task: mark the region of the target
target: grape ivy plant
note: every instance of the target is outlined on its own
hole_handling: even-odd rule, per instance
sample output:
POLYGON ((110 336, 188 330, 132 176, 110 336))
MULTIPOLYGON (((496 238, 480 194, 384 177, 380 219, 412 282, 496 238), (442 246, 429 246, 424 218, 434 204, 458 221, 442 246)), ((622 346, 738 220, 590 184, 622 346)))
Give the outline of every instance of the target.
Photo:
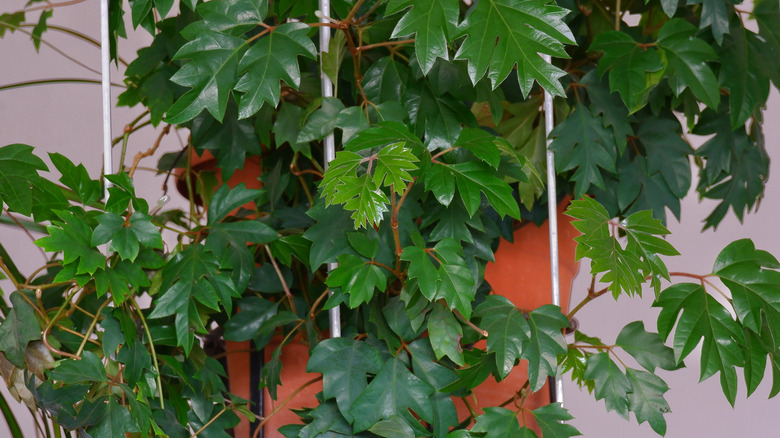
MULTIPOLYGON (((24 274, 14 261, 14 250, 0 237, 0 275, 6 278, 0 308, 0 371, 12 395, 49 419, 44 435, 226 437, 244 416, 262 427, 288 402, 276 394, 285 381, 284 343, 306 342, 310 353, 306 369, 323 389, 293 424, 262 432, 267 436, 494 437, 567 437, 580 435, 559 403, 531 409, 525 401, 557 375, 574 380, 612 411, 666 434, 667 385, 655 370, 675 370, 701 344, 701 379, 718 375, 727 401, 734 404, 740 372, 750 393, 771 373, 773 398, 780 390, 780 262, 749 240, 735 241, 719 252, 710 273, 671 272, 677 252, 665 239, 667 212, 680 217, 680 201, 695 182, 699 196, 719 201, 703 226, 715 228, 730 210, 740 219, 759 203, 770 167, 760 122, 771 84, 780 85, 780 1, 757 0, 750 12, 733 1, 475 0, 333 0, 329 18, 310 0, 110 0, 112 54, 129 31, 148 32, 153 38, 126 67, 118 105, 140 109, 116 143, 146 124, 157 127, 160 139, 177 129, 187 140, 183 150, 156 156, 157 144, 98 181, 61 151, 43 159, 29 144, 0 146, 0 202, 3 224, 27 229, 50 258, 46 265, 24 274), (560 192, 575 197, 567 211, 579 233, 577 254, 594 277, 586 298, 565 314, 556 305, 524 310, 490 289, 484 269, 521 221, 545 220, 546 202, 543 91, 554 95, 555 127, 550 135, 560 192), (658 334, 633 321, 607 341, 572 328, 572 317, 601 295, 637 295, 655 293, 658 334), (252 350, 270 349, 258 385, 279 403, 274 411, 229 393, 223 341, 251 341, 252 350), (168 178, 159 193, 136 193, 134 180, 140 161, 154 154, 159 172, 179 175, 178 187, 191 200, 188 211, 166 210, 145 200, 168 194, 168 178), (487 380, 505 380, 523 364, 528 373, 501 404, 482 404, 472 391, 487 380), (257 185, 225 184, 251 160, 263 167, 257 185), (341 307, 341 337, 330 337, 327 309, 341 307), (209 154, 216 160, 216 173, 196 169, 192 159, 209 154), (324 144, 333 135, 338 153, 325 167, 324 144), (333 33, 328 47, 320 47, 318 32, 325 26, 333 33), (333 81, 333 95, 321 93, 320 74, 333 81), (709 136, 698 149, 688 142, 693 136, 709 136)), ((53 23, 62 4, 31 0, 25 8, 0 14, 0 34, 25 33, 38 49, 52 31, 88 39, 84 34, 53 23)), ((5 399, 0 399, 6 422, 21 436, 5 399)))

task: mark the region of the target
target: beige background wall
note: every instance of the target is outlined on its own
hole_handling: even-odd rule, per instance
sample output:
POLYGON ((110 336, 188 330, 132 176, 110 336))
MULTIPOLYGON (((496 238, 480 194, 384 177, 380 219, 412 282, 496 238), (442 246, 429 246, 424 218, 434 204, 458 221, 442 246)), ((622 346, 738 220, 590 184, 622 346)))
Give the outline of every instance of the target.
MULTIPOLYGON (((0 144, 27 143, 45 151, 61 151, 76 162, 83 162, 93 177, 98 177, 101 167, 101 138, 100 88, 95 85, 48 85, 0 91, 0 144)), ((698 385, 698 351, 686 361, 687 369, 672 373, 660 372, 672 389, 666 394, 673 413, 667 415, 669 437, 739 437, 776 438, 780 422, 780 399, 766 400, 772 382, 764 382, 750 399, 745 400, 745 389, 741 382, 736 407, 732 409, 720 391, 718 376, 698 385)), ((707 202, 699 203, 694 193, 683 204, 682 222, 669 224, 673 233, 670 241, 687 257, 667 259, 670 270, 703 274, 709 272, 717 254, 729 241, 750 236, 759 247, 780 256, 780 235, 778 231, 780 211, 780 167, 775 163, 760 211, 747 217, 742 225, 730 213, 716 234, 712 230, 700 234, 702 221, 714 206, 707 202)), ((70 62, 44 45, 40 54, 35 54, 28 36, 16 32, 0 40, 0 86, 25 80, 65 77, 98 78, 96 74, 70 62)), ((649 331, 654 329, 657 310, 650 307, 654 295, 648 290, 643 299, 622 297, 616 302, 607 295, 583 309, 578 316, 580 329, 609 343, 624 325, 641 317, 649 331)), ((629 423, 613 412, 606 413, 603 401, 598 402, 572 384, 565 386, 566 406, 576 418, 572 423, 587 437, 656 437, 647 424, 637 426, 634 418, 629 423)), ((51 22, 77 28, 97 38, 99 34, 98 0, 88 0, 80 5, 57 9, 51 22)), ((17 261, 25 267, 38 266, 45 260, 24 234, 7 227, 0 227, 0 242, 18 254, 24 249, 17 261)), ((48 32, 45 39, 89 66, 99 70, 99 49, 57 32, 48 32)), ((773 91, 766 117, 765 132, 770 153, 777 157, 780 152, 780 97, 773 91)), ((131 136, 129 159, 137 152, 151 146, 157 134, 151 127, 131 136)), ((150 174, 138 189, 153 206, 161 195, 161 181, 150 174)), ((150 37, 142 31, 120 46, 120 55, 132 60, 136 47, 149 41, 150 37)), ((141 112, 137 109, 114 111, 113 134, 119 136, 124 125, 141 112)), ((573 304, 583 298, 589 282, 586 265, 575 282, 573 304)), ((22 8, 27 0, 3 0, 0 4, 0 13, 22 8)), ((163 149, 172 150, 182 147, 175 134, 163 139, 163 149)), ((23 407, 18 407, 19 418, 30 418, 23 407)), ((0 437, 7 435, 6 425, 0 420, 0 437)), ((27 20, 37 21, 37 13, 30 13, 27 20)), ((10 290, 8 283, 0 283, 5 292, 10 290)), ((156 163, 155 159, 144 162, 151 167, 156 163)), ((115 74, 114 81, 120 81, 122 76, 115 74)), ((113 88, 115 99, 119 89, 113 88)))

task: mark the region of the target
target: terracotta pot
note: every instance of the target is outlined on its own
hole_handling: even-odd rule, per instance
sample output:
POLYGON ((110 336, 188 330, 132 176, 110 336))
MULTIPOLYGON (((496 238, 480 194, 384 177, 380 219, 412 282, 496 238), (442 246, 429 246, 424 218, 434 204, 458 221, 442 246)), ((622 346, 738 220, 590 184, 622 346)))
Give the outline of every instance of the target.
MULTIPOLYGON (((232 393, 246 400, 251 400, 252 393, 251 358, 251 341, 245 341, 239 342, 231 341, 225 341, 226 363, 227 363, 226 370, 228 377, 228 390, 232 393)), ((233 428, 235 438, 248 438, 251 436, 250 423, 243 415, 239 415, 240 421, 238 425, 233 428)), ((251 410, 255 411, 254 406, 251 410)))
MULTIPOLYGON (((221 169, 217 165, 217 160, 209 150, 205 150, 200 156, 191 148, 190 159, 190 180, 192 184, 191 193, 185 177, 186 167, 175 168, 174 173, 177 191, 187 199, 192 192, 194 202, 198 205, 203 205, 201 194, 205 190, 210 189, 214 191, 223 183, 227 184, 230 189, 243 182, 248 189, 258 189, 262 187, 262 183, 258 178, 262 172, 260 156, 248 156, 243 168, 236 170, 226 182, 222 181, 221 169), (203 177, 210 172, 213 176, 213 187, 203 183, 208 179, 203 177)), ((252 208, 250 204, 246 208, 252 208)))
MULTIPOLYGON (((533 223, 522 224, 514 233, 514 242, 501 241, 495 255, 496 263, 488 263, 485 272, 485 277, 492 287, 492 293, 503 295, 508 298, 519 308, 526 312, 551 302, 551 286, 549 236, 549 222, 545 221, 539 228, 533 223)), ((579 263, 575 261, 576 237, 580 234, 571 223, 571 218, 562 214, 571 199, 567 197, 558 205, 559 276, 562 312, 567 313, 572 283, 579 269, 579 263)), ((527 379, 527 361, 521 360, 505 379, 497 383, 492 376, 472 391, 479 406, 471 406, 481 414, 480 406, 488 407, 500 405, 515 394, 523 386, 527 379)), ((550 391, 546 384, 542 389, 528 396, 524 405, 525 409, 532 410, 550 403, 550 391)), ((462 401, 456 399, 456 405, 460 419, 468 417, 469 413, 462 401)), ((522 427, 524 418, 528 426, 539 432, 531 414, 519 419, 522 427)), ((481 341, 475 346, 485 349, 485 341, 481 341)))
MULTIPOLYGON (((284 401, 308 382, 319 377, 319 373, 306 373, 306 366, 309 359, 309 348, 298 335, 291 343, 282 347, 281 356, 282 363, 281 378, 281 385, 277 387, 277 397, 274 401, 266 389, 264 393, 264 413, 266 417, 273 414, 264 425, 264 438, 270 438, 283 437, 277 430, 282 426, 290 424, 302 424, 301 418, 292 411, 306 407, 313 408, 319 404, 315 395, 323 390, 321 379, 307 386, 281 407, 284 401), (278 412, 272 413, 278 408, 278 412)), ((282 340, 282 336, 275 336, 269 344, 264 348, 264 359, 267 364, 271 359, 273 352, 282 340)))

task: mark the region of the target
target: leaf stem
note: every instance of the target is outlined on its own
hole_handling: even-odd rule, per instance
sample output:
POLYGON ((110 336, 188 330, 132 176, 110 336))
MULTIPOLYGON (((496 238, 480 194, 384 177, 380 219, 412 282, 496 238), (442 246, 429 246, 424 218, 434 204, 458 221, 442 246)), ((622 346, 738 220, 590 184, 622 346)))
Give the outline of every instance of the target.
POLYGON ((71 0, 58 3, 47 3, 46 5, 42 5, 28 8, 21 11, 23 12, 29 12, 39 10, 45 10, 52 9, 56 7, 70 6, 84 2, 86 0, 71 0))
POLYGON ((212 418, 194 433, 190 438, 195 438, 203 431, 208 427, 222 415, 227 411, 227 406, 223 406, 222 410, 219 412, 212 418))
POLYGON ((159 147, 164 136, 170 132, 171 125, 167 124, 162 130, 152 147, 145 151, 139 153, 135 155, 133 162, 128 172, 128 177, 132 178, 141 160, 146 157, 152 156, 156 151, 159 147))
MULTIPOLYGON (((93 84, 99 85, 102 81, 89 79, 71 78, 54 78, 52 79, 48 79, 25 81, 0 86, 0 91, 29 86, 64 83, 70 83, 93 84)), ((111 85, 115 87, 126 88, 124 85, 116 83, 111 83, 111 85)))
POLYGON ((87 342, 92 334, 97 324, 98 320, 100 316, 100 312, 113 300, 109 299, 106 299, 97 310, 86 332, 82 336, 82 341, 79 347, 76 352, 76 356, 81 357, 82 354, 87 342))
POLYGON ((463 316, 457 309, 452 309, 453 313, 459 318, 468 326, 485 337, 488 337, 488 331, 485 330, 480 328, 470 321, 463 316))
POLYGON ((355 51, 359 52, 369 50, 374 48, 383 47, 393 46, 412 43, 416 40, 412 39, 405 39, 407 40, 391 41, 387 41, 379 43, 372 44, 355 47, 355 51))
POLYGON ((251 438, 257 438, 264 425, 267 421, 281 410, 294 398, 302 391, 309 386, 317 382, 318 381, 322 380, 323 376, 318 376, 306 382, 294 391, 277 406, 268 416, 264 417, 262 421, 258 424, 257 428, 251 438))
POLYGON ((156 379, 160 401, 160 406, 163 411, 165 409, 162 384, 161 379, 161 372, 159 367, 159 363, 149 327, 147 322, 140 308, 132 295, 130 301, 138 316, 144 329, 144 333, 148 339, 148 343, 153 363, 156 373, 156 379))
POLYGON ((268 245, 264 245, 266 251, 269 257, 271 263, 281 283, 288 300, 292 312, 297 316, 297 313, 291 291, 278 265, 275 260, 270 248, 268 245))
POLYGON ((574 308, 567 314, 567 319, 571 320, 576 313, 585 305, 596 298, 608 292, 608 288, 603 288, 597 292, 589 291, 588 295, 574 308))

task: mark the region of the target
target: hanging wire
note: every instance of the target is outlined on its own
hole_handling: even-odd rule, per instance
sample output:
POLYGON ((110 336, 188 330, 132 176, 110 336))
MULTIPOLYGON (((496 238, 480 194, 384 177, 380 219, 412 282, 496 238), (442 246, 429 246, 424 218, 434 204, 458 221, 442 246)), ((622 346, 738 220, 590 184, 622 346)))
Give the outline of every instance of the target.
MULTIPOLYGON (((331 27, 322 25, 319 29, 320 59, 320 74, 322 97, 333 97, 333 84, 322 68, 322 54, 328 50, 331 36, 331 27)), ((337 305, 329 310, 329 318, 330 336, 333 338, 341 337, 340 310, 340 306, 337 305)), ((328 164, 335 158, 335 143, 334 134, 331 132, 324 140, 324 167, 327 171, 328 164)), ((328 23, 330 18, 330 0, 319 0, 320 22, 324 23, 328 23)), ((337 263, 327 263, 327 271, 331 271, 337 267, 337 263)))
MULTIPOLYGON (((103 172, 105 176, 113 173, 112 160, 111 115, 110 48, 109 21, 109 11, 108 0, 101 0, 101 75, 102 93, 103 125, 103 172)), ((104 178, 104 197, 108 200, 108 190, 111 186, 110 182, 104 178)))
MULTIPOLYGON (((556 177, 554 153, 550 148, 551 141, 550 134, 553 128, 554 120, 552 95, 545 89, 544 96, 544 105, 546 147, 547 183, 549 228, 551 285, 552 305, 561 306, 560 292, 559 265, 558 230, 557 217, 557 196, 556 177)), ((554 401, 563 404, 564 399, 563 392, 562 377, 557 377, 555 383, 555 397, 554 401)), ((551 60, 550 55, 542 55, 543 59, 549 64, 551 60)))

